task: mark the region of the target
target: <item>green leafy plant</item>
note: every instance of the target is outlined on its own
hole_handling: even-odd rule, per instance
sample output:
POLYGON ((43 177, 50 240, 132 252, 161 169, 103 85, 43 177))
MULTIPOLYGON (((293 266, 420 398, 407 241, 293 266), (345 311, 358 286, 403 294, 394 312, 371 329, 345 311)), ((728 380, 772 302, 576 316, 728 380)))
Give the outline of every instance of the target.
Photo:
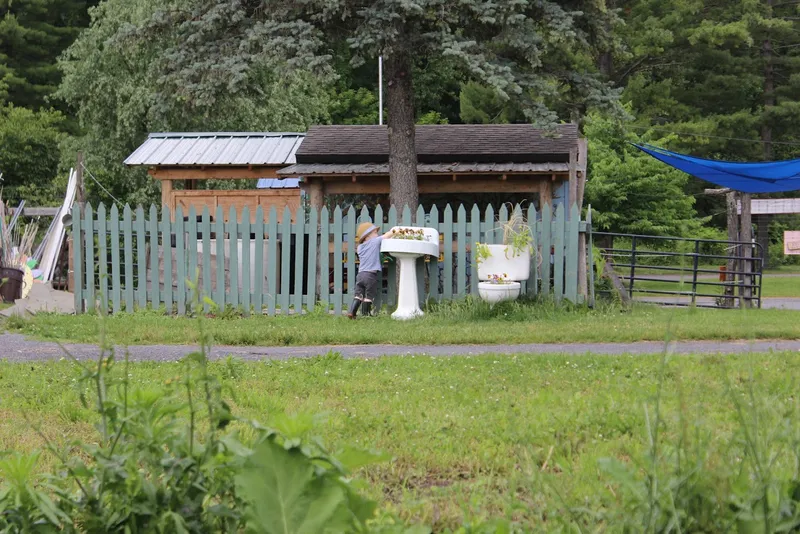
MULTIPOLYGON (((63 476, 34 475, 38 454, 9 456, 0 460, 0 532, 80 532, 85 533, 130 532, 174 532, 178 533, 247 532, 258 534, 337 532, 406 532, 400 524, 386 530, 375 523, 377 503, 362 496, 351 481, 353 470, 389 458, 382 454, 348 447, 335 452, 328 450, 320 440, 305 438, 309 425, 304 418, 277 417, 279 429, 235 417, 224 395, 228 390, 211 369, 208 358, 208 344, 200 318, 201 349, 184 357, 174 376, 158 386, 136 387, 131 383, 127 354, 120 366, 113 351, 103 349, 95 364, 74 360, 81 374, 78 384, 82 406, 95 412, 97 437, 87 442, 73 442, 62 448, 37 429, 63 476)), ((213 366, 222 372, 223 380, 237 380, 241 373, 240 365, 231 358, 213 366)), ((202 318, 202 303, 196 303, 198 316, 202 318)))
POLYGON ((532 253, 533 235, 530 227, 520 211, 514 211, 508 222, 504 223, 502 227, 503 233, 503 243, 506 247, 505 252, 508 258, 510 253, 512 258, 525 253, 532 253))
MULTIPOLYGON (((530 227, 522 214, 519 210, 515 210, 509 220, 500 227, 503 233, 503 242, 506 259, 509 259, 526 253, 533 254, 533 234, 530 227)), ((488 243, 475 243, 475 254, 476 260, 479 264, 492 256, 488 243)))
POLYGON ((424 241, 430 240, 425 234, 423 229, 407 228, 398 228, 400 229, 395 229, 391 239, 411 240, 424 241))
POLYGON ((487 259, 492 256, 488 245, 483 243, 475 243, 475 255, 477 263, 479 264, 487 259))
POLYGON ((510 284, 513 282, 508 279, 508 275, 505 273, 501 274, 493 274, 489 275, 488 283, 493 284, 499 285, 510 284))

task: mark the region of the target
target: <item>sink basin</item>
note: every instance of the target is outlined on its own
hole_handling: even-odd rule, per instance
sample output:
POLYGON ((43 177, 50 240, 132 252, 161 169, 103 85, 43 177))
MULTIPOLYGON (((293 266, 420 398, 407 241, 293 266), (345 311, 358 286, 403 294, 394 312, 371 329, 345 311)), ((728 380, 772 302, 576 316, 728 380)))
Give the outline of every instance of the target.
MULTIPOLYGON (((391 317, 398 320, 406 320, 424 315, 419 306, 418 287, 415 262, 418 258, 425 255, 439 256, 439 232, 432 228, 422 228, 424 235, 424 240, 398 239, 385 238, 381 244, 381 250, 397 258, 400 274, 398 290, 398 307, 391 317)), ((420 231, 420 228, 404 227, 396 227, 401 230, 409 228, 420 231)))
MULTIPOLYGON (((421 228, 425 233, 425 240, 394 239, 390 238, 384 239, 381 244, 381 251, 388 253, 393 255, 397 253, 410 254, 419 256, 424 255, 439 256, 439 234, 435 229, 429 228, 421 228)), ((407 227, 397 227, 401 229, 407 227)))

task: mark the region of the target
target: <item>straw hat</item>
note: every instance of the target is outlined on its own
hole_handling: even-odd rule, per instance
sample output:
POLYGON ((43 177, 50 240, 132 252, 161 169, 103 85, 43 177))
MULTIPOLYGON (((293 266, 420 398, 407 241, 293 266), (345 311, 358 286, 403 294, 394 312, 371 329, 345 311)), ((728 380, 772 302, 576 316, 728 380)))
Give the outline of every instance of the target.
POLYGON ((366 236, 374 230, 379 229, 373 223, 367 222, 363 222, 357 227, 356 236, 357 243, 361 243, 366 236))

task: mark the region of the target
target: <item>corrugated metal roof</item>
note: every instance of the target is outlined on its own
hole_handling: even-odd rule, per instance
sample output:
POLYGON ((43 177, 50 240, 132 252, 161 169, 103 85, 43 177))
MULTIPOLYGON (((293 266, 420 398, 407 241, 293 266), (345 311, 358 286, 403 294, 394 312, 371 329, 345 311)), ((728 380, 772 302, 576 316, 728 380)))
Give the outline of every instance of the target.
POLYGON ((258 180, 256 188, 261 189, 290 189, 299 188, 299 179, 297 178, 273 179, 275 178, 263 178, 258 180))
POLYGON ((249 133, 221 132, 186 132, 184 133, 154 133, 123 162, 127 165, 134 166, 142 165, 151 166, 187 166, 206 165, 215 166, 258 165, 286 165, 295 163, 295 153, 306 135, 298 133, 289 133, 253 132, 249 133))
MULTIPOLYGON (((569 165, 565 163, 440 163, 436 164, 421 163, 416 167, 419 174, 433 173, 457 174, 462 173, 487 174, 508 173, 565 173, 569 171, 569 165)), ((337 174, 354 175, 389 174, 389 165, 384 163, 348 164, 307 164, 299 163, 279 170, 277 174, 287 176, 322 175, 333 175, 337 174)))

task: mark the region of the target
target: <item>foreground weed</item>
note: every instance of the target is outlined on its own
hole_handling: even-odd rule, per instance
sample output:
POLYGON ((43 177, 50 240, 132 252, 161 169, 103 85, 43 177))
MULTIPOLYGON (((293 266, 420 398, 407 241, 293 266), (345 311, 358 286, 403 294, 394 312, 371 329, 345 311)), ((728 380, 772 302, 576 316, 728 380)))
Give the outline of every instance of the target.
MULTIPOLYGON (((351 480, 353 470, 388 458, 383 455, 350 447, 329 451, 320 440, 299 438, 297 430, 306 426, 287 417, 282 426, 287 432, 236 417, 223 397, 223 385, 209 369, 207 340, 200 320, 201 349, 184 357, 176 375, 160 385, 144 389, 131 387, 128 357, 118 363, 113 350, 102 349, 96 364, 73 360, 82 372, 78 384, 82 405, 97 415, 97 437, 89 442, 73 442, 64 447, 52 442, 38 429, 50 453, 57 457, 62 478, 35 474, 39 454, 11 455, 0 461, 0 532, 77 532, 88 533, 129 532, 168 532, 191 533, 246 531, 259 534, 337 532, 406 532, 404 525, 377 520, 377 503, 364 497, 351 480), (250 441, 241 440, 242 430, 256 436, 250 441)), ((240 364, 230 358, 221 364, 225 377, 234 379, 241 374, 240 364)))

